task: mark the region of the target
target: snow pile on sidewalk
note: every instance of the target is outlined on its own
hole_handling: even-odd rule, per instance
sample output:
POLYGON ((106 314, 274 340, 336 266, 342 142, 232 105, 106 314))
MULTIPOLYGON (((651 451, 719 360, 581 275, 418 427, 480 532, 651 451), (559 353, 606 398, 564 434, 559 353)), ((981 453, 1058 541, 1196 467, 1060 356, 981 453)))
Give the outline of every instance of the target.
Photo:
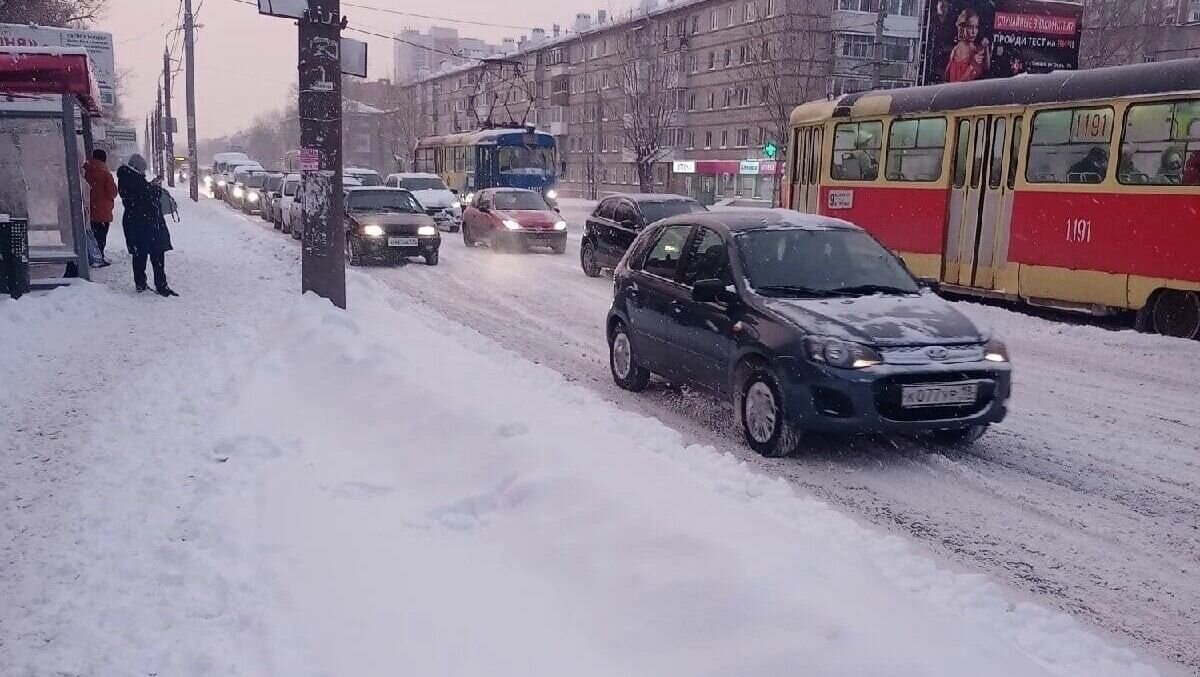
POLYGON ((1154 675, 1127 651, 1106 646, 1067 617, 1029 604, 1010 604, 984 578, 942 571, 897 539, 879 535, 708 448, 682 446, 679 435, 651 419, 624 412, 547 370, 514 358, 485 339, 405 302, 363 276, 353 276, 348 315, 308 296, 297 305, 273 348, 257 362, 216 440, 212 477, 199 481, 222 489, 196 511, 212 522, 198 532, 225 542, 226 569, 271 586, 243 600, 264 614, 240 642, 264 663, 240 674, 339 675, 617 675, 678 676, 1004 675, 1154 675))

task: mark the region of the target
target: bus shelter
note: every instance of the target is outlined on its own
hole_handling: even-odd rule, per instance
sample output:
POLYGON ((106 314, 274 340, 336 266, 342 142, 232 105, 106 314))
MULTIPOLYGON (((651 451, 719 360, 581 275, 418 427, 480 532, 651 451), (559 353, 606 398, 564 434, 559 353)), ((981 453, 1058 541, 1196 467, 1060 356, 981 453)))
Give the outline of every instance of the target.
POLYGON ((90 156, 93 146, 92 119, 101 117, 99 90, 85 49, 49 47, 0 47, 0 214, 28 223, 28 263, 64 265, 86 280, 89 276, 83 191, 81 173, 82 157, 90 156))

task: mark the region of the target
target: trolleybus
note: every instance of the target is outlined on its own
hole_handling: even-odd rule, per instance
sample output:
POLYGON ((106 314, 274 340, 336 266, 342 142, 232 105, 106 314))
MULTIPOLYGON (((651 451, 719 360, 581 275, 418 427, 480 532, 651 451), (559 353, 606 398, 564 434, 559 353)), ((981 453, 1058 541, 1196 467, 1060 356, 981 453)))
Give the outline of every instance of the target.
POLYGON ((1200 58, 844 95, 836 100, 805 103, 792 111, 785 204, 797 210, 841 217, 863 226, 900 255, 916 275, 937 280, 946 291, 1002 298, 1099 314, 1136 311, 1138 329, 1183 337, 1200 337, 1200 58))

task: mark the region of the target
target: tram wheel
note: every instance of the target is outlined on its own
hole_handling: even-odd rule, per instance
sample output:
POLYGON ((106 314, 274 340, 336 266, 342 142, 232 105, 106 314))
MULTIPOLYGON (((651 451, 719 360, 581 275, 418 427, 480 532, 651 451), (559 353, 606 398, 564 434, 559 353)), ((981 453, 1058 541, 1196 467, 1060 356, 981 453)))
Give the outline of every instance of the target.
POLYGON ((1154 332, 1171 337, 1194 339, 1200 338, 1200 293, 1192 291, 1164 290, 1157 295, 1149 323, 1154 332))

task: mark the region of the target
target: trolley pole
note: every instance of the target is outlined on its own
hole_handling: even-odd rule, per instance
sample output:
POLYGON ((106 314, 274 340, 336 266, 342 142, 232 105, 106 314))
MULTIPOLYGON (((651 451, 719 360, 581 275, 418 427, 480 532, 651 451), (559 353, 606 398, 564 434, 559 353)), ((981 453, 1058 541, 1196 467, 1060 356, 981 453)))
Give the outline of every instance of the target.
POLYGON ((165 115, 165 149, 166 153, 165 162, 165 169, 168 187, 175 187, 175 168, 173 135, 175 131, 171 108, 171 67, 169 51, 164 46, 163 64, 165 115))
POLYGON ((342 124, 340 33, 345 24, 340 13, 340 0, 308 0, 308 10, 299 21, 299 99, 301 171, 303 176, 303 210, 302 292, 312 291, 344 309, 346 305, 342 175, 342 124))
POLYGON ((199 170, 198 161, 195 105, 194 60, 194 18, 192 10, 192 0, 184 0, 185 13, 184 18, 185 83, 187 135, 189 170, 189 196, 194 201, 198 201, 199 170))
POLYGON ((873 64, 871 82, 871 90, 877 90, 881 85, 881 79, 883 63, 883 45, 887 12, 887 0, 877 0, 878 6, 874 29, 873 56, 873 64))

